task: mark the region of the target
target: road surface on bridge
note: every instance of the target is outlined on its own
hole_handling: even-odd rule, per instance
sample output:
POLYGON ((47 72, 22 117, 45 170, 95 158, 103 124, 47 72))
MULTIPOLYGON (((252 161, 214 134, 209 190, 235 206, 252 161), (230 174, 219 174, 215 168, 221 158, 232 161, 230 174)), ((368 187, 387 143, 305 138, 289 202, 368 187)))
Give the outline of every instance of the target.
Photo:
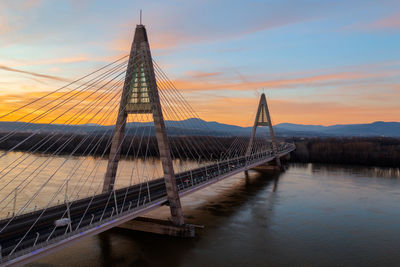
MULTIPOLYGON (((80 230, 92 227, 102 227, 96 223, 106 220, 108 218, 115 218, 119 215, 133 211, 137 211, 151 203, 157 203, 157 207, 167 203, 165 183, 163 178, 159 178, 154 180, 113 191, 111 194, 107 193, 81 199, 70 203, 69 209, 63 204, 14 217, 13 219, 7 219, 0 221, 0 229, 4 229, 0 234, 2 253, 3 257, 12 253, 10 256, 17 255, 23 252, 23 254, 41 244, 50 242, 66 234, 71 233, 79 234, 80 230), (67 226, 55 227, 55 221, 62 218, 70 218, 72 224, 67 226), (17 243, 20 243, 16 249, 14 249, 17 243)), ((181 196, 188 194, 237 173, 270 161, 274 159, 273 151, 269 150, 247 157, 243 156, 176 174, 176 181, 181 196)), ((294 145, 288 144, 283 144, 279 146, 279 155, 282 156, 287 154, 294 150, 294 145)))

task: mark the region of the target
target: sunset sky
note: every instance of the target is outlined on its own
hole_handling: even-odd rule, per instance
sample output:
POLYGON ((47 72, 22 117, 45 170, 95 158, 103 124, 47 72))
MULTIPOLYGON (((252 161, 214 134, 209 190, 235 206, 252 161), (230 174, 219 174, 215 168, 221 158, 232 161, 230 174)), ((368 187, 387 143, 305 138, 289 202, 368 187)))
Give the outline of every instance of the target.
POLYGON ((141 1, 41 0, 19 1, 0 1, 0 114, 11 105, 19 106, 29 96, 56 89, 65 83, 88 73, 120 56, 128 53, 135 28, 139 21, 139 10, 143 9, 143 23, 147 29, 154 58, 201 117, 206 120, 245 126, 251 125, 260 93, 265 92, 269 101, 270 109, 274 124, 284 122, 325 125, 355 123, 369 123, 375 121, 400 121, 400 1, 396 0, 278 1, 196 1, 192 0, 172 1, 141 1))

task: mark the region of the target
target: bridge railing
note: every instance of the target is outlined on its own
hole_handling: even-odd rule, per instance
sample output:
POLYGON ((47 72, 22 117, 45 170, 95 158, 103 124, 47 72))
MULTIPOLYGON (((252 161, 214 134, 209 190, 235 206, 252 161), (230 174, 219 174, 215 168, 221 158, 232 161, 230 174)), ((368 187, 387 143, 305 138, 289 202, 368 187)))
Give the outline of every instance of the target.
MULTIPOLYGON (((142 211, 147 207, 151 207, 161 201, 159 199, 154 201, 145 203, 145 204, 138 206, 129 206, 128 209, 120 213, 111 214, 111 216, 105 217, 100 221, 89 223, 91 224, 76 229, 59 236, 40 242, 36 243, 34 246, 15 251, 8 255, 4 257, 0 257, 0 264, 7 262, 12 264, 12 260, 25 255, 29 253, 34 254, 38 253, 42 249, 47 247, 58 243, 66 239, 71 238, 75 236, 82 236, 86 232, 90 231, 91 229, 98 228, 107 223, 113 222, 119 218, 125 217, 130 214, 142 211)), ((0 250, 0 256, 1 254, 1 248, 0 250)))
MULTIPOLYGON (((198 168, 185 172, 177 174, 177 185, 180 190, 186 190, 192 188, 193 186, 208 182, 210 180, 214 179, 219 176, 241 168, 245 168, 261 161, 266 161, 270 160, 275 157, 274 153, 272 149, 247 156, 241 156, 222 161, 218 161, 214 164, 198 168)), ((282 154, 288 153, 295 149, 295 146, 292 144, 286 143, 278 146, 278 153, 282 154)))
MULTIPOLYGON (((46 247, 51 246, 66 239, 76 236, 80 236, 93 231, 103 226, 117 224, 117 220, 126 220, 128 217, 154 206, 157 206, 167 201, 162 190, 155 195, 148 199, 144 198, 142 203, 138 197, 138 205, 126 205, 121 201, 115 204, 115 209, 113 205, 107 207, 108 201, 104 208, 108 211, 100 219, 95 221, 88 219, 84 225, 79 225, 61 235, 55 236, 51 238, 43 239, 38 236, 33 245, 26 247, 21 245, 20 249, 13 250, 6 256, 0 259, 0 262, 6 262, 30 253, 34 254, 46 247), (113 212, 116 210, 120 212, 113 212)), ((185 191, 223 176, 228 177, 230 172, 237 172, 255 164, 264 162, 272 159, 275 155, 271 149, 248 156, 243 156, 230 159, 223 161, 219 161, 213 164, 176 174, 177 184, 181 193, 185 191)), ((278 152, 283 155, 295 149, 294 145, 286 143, 278 146, 278 152)), ((108 199, 112 199, 116 194, 116 190, 107 194, 108 199)), ((151 183, 163 185, 162 179, 157 179, 151 183)), ((119 189, 117 195, 121 195, 124 189, 119 189)))

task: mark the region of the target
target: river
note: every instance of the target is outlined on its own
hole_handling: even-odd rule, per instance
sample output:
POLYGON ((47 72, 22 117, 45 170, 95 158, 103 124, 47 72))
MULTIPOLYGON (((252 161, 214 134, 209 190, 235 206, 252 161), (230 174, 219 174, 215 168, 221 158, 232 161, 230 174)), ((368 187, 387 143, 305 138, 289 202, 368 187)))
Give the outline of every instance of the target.
MULTIPOLYGON (((400 169, 305 164, 290 164, 285 172, 278 174, 260 174, 250 170, 248 178, 243 174, 236 175, 182 199, 186 222, 198 225, 203 225, 205 229, 196 229, 196 239, 180 239, 137 232, 121 229, 113 229, 96 236, 90 237, 28 265, 31 266, 283 266, 303 265, 324 266, 400 266, 400 169)), ((158 218, 168 218, 168 209, 163 207, 147 215, 158 218)))

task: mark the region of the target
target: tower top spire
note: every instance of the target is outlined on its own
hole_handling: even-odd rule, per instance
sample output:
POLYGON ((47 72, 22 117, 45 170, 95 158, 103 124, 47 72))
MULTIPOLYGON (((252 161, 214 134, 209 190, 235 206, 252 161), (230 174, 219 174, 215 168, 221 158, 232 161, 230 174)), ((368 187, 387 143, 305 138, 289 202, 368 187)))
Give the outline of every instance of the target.
POLYGON ((140 25, 142 25, 142 9, 140 9, 140 25))
POLYGON ((134 42, 138 44, 139 44, 144 41, 147 42, 148 42, 147 33, 145 28, 144 25, 140 24, 136 26, 134 37, 134 42))

